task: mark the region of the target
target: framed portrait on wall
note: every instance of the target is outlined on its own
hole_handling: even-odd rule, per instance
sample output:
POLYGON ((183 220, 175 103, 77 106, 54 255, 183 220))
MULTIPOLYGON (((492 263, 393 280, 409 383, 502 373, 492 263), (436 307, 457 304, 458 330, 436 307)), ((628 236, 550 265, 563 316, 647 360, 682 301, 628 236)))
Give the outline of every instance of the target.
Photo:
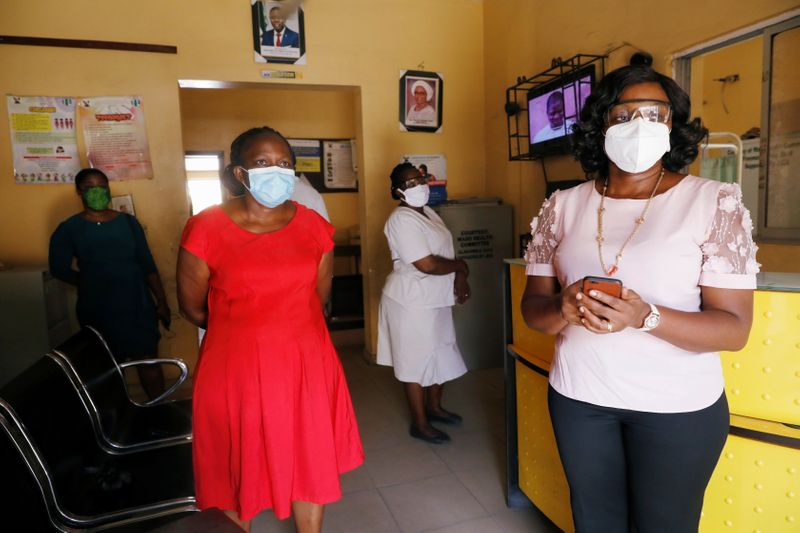
POLYGON ((443 81, 441 73, 437 73, 412 70, 402 70, 400 74, 399 92, 400 90, 399 123, 401 131, 415 131, 437 133, 441 131, 443 110, 443 81))
POLYGON ((124 213, 135 216, 132 195, 128 194, 129 195, 114 196, 111 200, 112 209, 119 212, 124 213))
POLYGON ((288 1, 251 0, 251 9, 254 58, 256 62, 265 63, 292 64, 302 65, 306 64, 304 12, 301 1, 288 1))

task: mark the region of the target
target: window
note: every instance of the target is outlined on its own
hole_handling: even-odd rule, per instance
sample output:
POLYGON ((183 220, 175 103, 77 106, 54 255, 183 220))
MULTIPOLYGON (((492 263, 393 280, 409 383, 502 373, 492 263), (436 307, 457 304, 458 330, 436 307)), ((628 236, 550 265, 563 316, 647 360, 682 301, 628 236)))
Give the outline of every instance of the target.
POLYGON ((223 167, 223 153, 210 153, 188 152, 185 157, 185 165, 187 177, 187 187, 191 202, 190 213, 195 214, 213 205, 221 204, 222 198, 221 175, 223 167))
POLYGON ((762 101, 762 155, 759 184, 761 209, 759 219, 759 231, 762 237, 772 240, 800 241, 800 70, 797 59, 800 55, 800 16, 765 30, 764 65, 762 101))
POLYGON ((756 223, 759 241, 780 241, 788 243, 800 243, 800 68, 797 59, 800 55, 800 10, 796 9, 773 18, 675 54, 674 59, 674 78, 692 97, 692 116, 700 116, 711 131, 734 132, 743 138, 754 133, 761 138, 745 142, 744 157, 742 186, 745 204, 750 210, 756 223), (754 54, 750 53, 753 43, 759 47, 754 54), (719 60, 720 53, 734 59, 719 60), (724 64, 718 73, 712 67, 724 64), (737 101, 737 91, 745 96, 737 101))

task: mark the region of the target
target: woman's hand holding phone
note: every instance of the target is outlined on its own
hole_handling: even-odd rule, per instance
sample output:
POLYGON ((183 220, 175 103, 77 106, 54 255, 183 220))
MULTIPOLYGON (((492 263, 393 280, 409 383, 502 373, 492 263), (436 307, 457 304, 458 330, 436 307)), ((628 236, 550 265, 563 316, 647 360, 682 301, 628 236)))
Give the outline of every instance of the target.
POLYGON ((610 278, 588 277, 580 281, 582 290, 576 297, 579 302, 578 310, 582 324, 587 330, 600 334, 606 334, 620 331, 629 327, 639 328, 649 310, 649 305, 643 301, 636 292, 623 286, 621 281, 610 278))
POLYGON ((581 325, 581 317, 578 310, 580 304, 579 297, 582 286, 582 280, 578 280, 561 291, 560 313, 562 318, 570 324, 575 325, 581 325))

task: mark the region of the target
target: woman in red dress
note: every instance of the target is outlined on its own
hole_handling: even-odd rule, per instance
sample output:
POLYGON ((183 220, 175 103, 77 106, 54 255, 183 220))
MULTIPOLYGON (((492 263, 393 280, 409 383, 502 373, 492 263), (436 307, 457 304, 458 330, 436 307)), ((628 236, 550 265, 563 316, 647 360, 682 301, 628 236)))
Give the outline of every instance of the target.
POLYGON ((344 374, 326 328, 321 306, 331 292, 333 227, 313 211, 289 200, 294 187, 294 156, 286 139, 276 131, 264 126, 246 131, 232 143, 230 172, 247 190, 247 194, 210 208, 189 219, 184 230, 178 262, 178 295, 182 314, 195 325, 207 329, 194 379, 194 468, 198 508, 218 507, 248 532, 251 519, 263 509, 271 508, 281 520, 293 512, 298 532, 320 532, 324 505, 341 497, 339 475, 363 463, 363 451, 344 374))

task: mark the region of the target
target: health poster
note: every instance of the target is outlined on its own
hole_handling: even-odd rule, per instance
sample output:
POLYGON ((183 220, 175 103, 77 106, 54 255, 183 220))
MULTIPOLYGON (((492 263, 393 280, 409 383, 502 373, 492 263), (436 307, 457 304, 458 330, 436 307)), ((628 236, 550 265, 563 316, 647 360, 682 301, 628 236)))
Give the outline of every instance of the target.
POLYGON ((295 170, 298 174, 302 172, 315 173, 321 172, 321 164, 322 152, 319 140, 297 139, 287 139, 294 153, 296 160, 295 170))
POLYGON ((342 140, 340 141, 323 141, 323 150, 325 166, 323 170, 325 183, 326 187, 332 189, 357 188, 357 175, 354 163, 353 151, 353 143, 349 140, 342 140))
POLYGON ((21 184, 72 183, 75 175, 80 169, 77 142, 75 112, 75 99, 71 97, 17 96, 9 95, 7 99, 13 158, 15 182, 21 184))
POLYGON ((78 114, 86 147, 88 160, 91 167, 101 169, 111 180, 138 179, 151 179, 153 174, 145 126, 145 120, 141 97, 135 96, 125 97, 100 97, 80 98, 78 102, 78 114))
POLYGON ((432 186, 441 185, 447 185, 447 171, 446 158, 444 154, 421 155, 422 154, 407 154, 401 156, 401 163, 407 162, 418 168, 423 175, 427 178, 428 184, 432 186))

